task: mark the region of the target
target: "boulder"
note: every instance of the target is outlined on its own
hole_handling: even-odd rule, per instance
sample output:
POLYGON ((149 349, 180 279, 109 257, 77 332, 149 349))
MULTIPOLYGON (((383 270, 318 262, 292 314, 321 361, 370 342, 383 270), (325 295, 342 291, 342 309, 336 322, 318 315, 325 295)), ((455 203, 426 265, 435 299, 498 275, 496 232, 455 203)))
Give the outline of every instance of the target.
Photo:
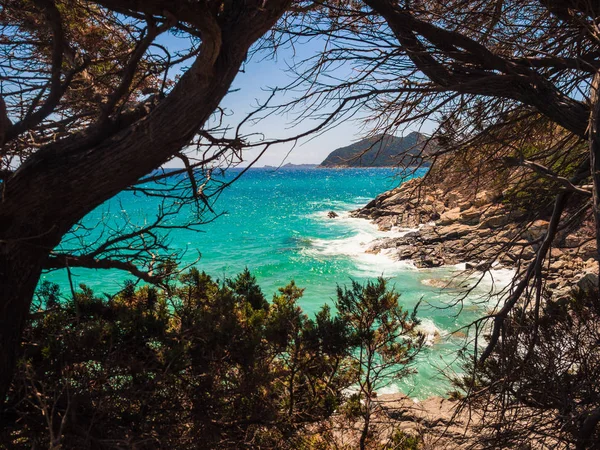
POLYGON ((442 215, 441 213, 440 218, 436 223, 436 224, 441 226, 445 225, 449 225, 455 222, 457 222, 461 214, 460 209, 461 208, 456 207, 455 208, 445 211, 442 215))
POLYGON ((556 260, 551 263, 549 269, 553 272, 557 272, 566 267, 566 262, 563 260, 556 260))
POLYGON ((511 222, 511 218, 509 214, 502 214, 504 215, 499 215, 485 218, 480 224, 480 228, 499 228, 504 226, 511 222))
POLYGON ((593 290, 598 287, 599 278, 597 274, 589 272, 591 273, 587 273, 576 283, 579 288, 585 292, 589 292, 593 290))
POLYGON ((530 241, 538 239, 545 235, 548 228, 549 222, 544 220, 536 220, 530 224, 528 228, 522 233, 522 237, 530 241))
POLYGON ((463 196, 460 192, 452 190, 445 194, 445 199, 447 204, 449 208, 456 208, 459 203, 463 201, 463 196))
POLYGON ((443 259, 430 256, 422 256, 422 257, 418 259, 415 261, 415 265, 420 268, 425 268, 438 267, 444 264, 444 263, 443 259))
POLYGON ((466 200, 464 201, 459 203, 458 206, 462 212, 463 211, 470 209, 472 207, 472 203, 470 200, 466 200))
POLYGON ((451 240, 460 238, 465 236, 473 231, 473 228, 467 225, 457 223, 452 225, 441 227, 437 230, 437 234, 440 240, 451 240))
POLYGON ((493 202, 498 198, 498 194, 495 193, 491 191, 485 190, 478 192, 475 197, 473 204, 478 207, 480 207, 493 202))
POLYGON ((328 215, 329 218, 336 218, 340 216, 336 213, 337 212, 332 211, 329 211, 327 215, 328 215))
POLYGON ((462 211, 459 216, 459 221, 464 224, 474 225, 479 223, 481 215, 481 212, 476 208, 471 207, 471 208, 462 211))

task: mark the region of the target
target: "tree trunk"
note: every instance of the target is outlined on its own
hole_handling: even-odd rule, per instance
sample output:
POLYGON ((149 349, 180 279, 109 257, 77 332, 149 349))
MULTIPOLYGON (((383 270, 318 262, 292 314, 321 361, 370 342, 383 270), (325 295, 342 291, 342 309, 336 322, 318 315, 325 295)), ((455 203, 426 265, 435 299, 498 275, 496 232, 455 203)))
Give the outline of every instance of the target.
POLYGON ((365 413, 363 416, 364 421, 359 442, 359 446, 360 450, 366 450, 366 445, 370 427, 371 409, 371 403, 370 394, 368 394, 365 399, 365 413))
POLYGON ((0 246, 0 410, 5 401, 12 378, 17 359, 21 335, 29 310, 30 303, 42 269, 42 262, 45 256, 43 251, 28 244, 6 245, 0 246))
POLYGON ((596 254, 598 261, 600 276, 600 71, 596 73, 592 82, 590 93, 590 104, 591 108, 589 128, 589 143, 590 165, 592 177, 593 190, 592 194, 593 212, 595 223, 596 243, 597 247, 596 254))
MULTIPOLYGON (((92 210, 167 161, 189 143, 195 134, 199 132, 226 94, 247 54, 247 50, 258 36, 248 34, 243 41, 227 42, 218 38, 213 42, 203 37, 203 51, 169 94, 147 116, 114 134, 100 137, 92 142, 68 138, 41 149, 27 160, 12 177, 3 183, 0 204, 0 412, 3 407, 13 374, 21 335, 35 288, 47 257, 65 233, 92 210)), ((274 15, 263 25, 267 30, 280 16, 274 15)))

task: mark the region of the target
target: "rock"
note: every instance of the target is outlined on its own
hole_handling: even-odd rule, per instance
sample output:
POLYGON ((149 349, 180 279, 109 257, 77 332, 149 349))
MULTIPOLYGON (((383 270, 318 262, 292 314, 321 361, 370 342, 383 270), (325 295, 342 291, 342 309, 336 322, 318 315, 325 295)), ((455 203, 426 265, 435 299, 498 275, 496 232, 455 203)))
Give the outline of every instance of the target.
POLYGON ((439 200, 438 200, 433 203, 434 210, 435 209, 439 214, 443 214, 441 213, 445 212, 446 208, 443 202, 439 200))
MULTIPOLYGON (((473 198, 470 189, 456 189, 448 191, 428 185, 425 191, 418 191, 420 181, 415 179, 404 183, 401 187, 380 195, 365 207, 352 213, 352 217, 370 218, 381 230, 389 230, 395 227, 420 228, 401 237, 383 238, 372 243, 367 252, 376 253, 388 248, 397 260, 412 260, 417 267, 424 268, 437 267, 444 264, 464 263, 469 270, 485 271, 490 269, 489 264, 481 261, 495 261, 505 268, 513 268, 518 264, 525 264, 532 260, 548 227, 548 221, 539 219, 531 222, 525 218, 528 211, 516 208, 512 209, 497 201, 503 194, 493 188, 482 190, 473 198)), ((585 229, 562 230, 549 254, 550 265, 546 277, 555 297, 557 292, 568 292, 583 272, 590 272, 579 283, 585 286, 593 283, 598 269, 595 246, 585 229), (564 247, 565 242, 572 247, 564 247)))
POLYGON ((386 216, 377 221, 378 229, 381 231, 389 231, 392 227, 396 225, 396 218, 393 216, 386 216))
POLYGON ((468 200, 461 202, 458 205, 458 206, 462 212, 463 211, 470 209, 472 206, 472 202, 468 200))
POLYGON ((474 206, 480 207, 493 202, 498 198, 498 195, 492 192, 493 191, 484 190, 477 193, 474 202, 473 201, 474 206))
MULTIPOLYGON (((580 240, 579 248, 577 250, 577 254, 581 259, 586 260, 590 258, 595 258, 597 254, 597 250, 596 247, 595 242, 588 242, 582 245, 580 240)), ((597 262, 596 264, 596 268, 598 266, 597 262)))
POLYGON ((459 223, 440 228, 436 231, 441 241, 442 240, 446 240, 457 239, 467 235, 468 234, 473 231, 473 228, 467 225, 457 224, 459 223))
POLYGON ((589 292, 593 290, 598 287, 599 278, 597 274, 593 273, 586 273, 576 284, 579 288, 585 292, 589 292))
POLYGON ((423 279, 420 283, 426 286, 433 287, 441 289, 448 287, 449 283, 447 280, 439 279, 423 279))
POLYGON ((415 261, 415 265, 420 268, 427 268, 438 267, 444 264, 444 261, 441 259, 429 256, 422 256, 421 258, 415 261))
POLYGON ((522 233, 522 237, 529 241, 536 240, 542 237, 546 233, 548 228, 549 222, 544 220, 536 220, 530 224, 528 228, 522 233))
POLYGON ((459 216, 459 221, 464 224, 474 225, 479 223, 481 215, 481 211, 472 207, 464 211, 463 210, 459 216))
POLYGON ((409 248, 406 248, 399 252, 398 255, 401 260, 412 259, 413 254, 414 256, 414 252, 413 250, 409 248))
POLYGON ((416 231, 411 231, 405 234, 401 239, 405 239, 406 240, 411 239, 415 239, 420 237, 421 235, 419 230, 414 230, 416 231))
POLYGON ((379 254, 381 250, 381 248, 377 246, 371 246, 364 251, 364 253, 371 254, 379 254))
POLYGON ((448 207, 452 208, 456 208, 457 204, 462 201, 462 194, 456 191, 450 191, 445 195, 445 199, 448 206, 448 207))
POLYGON ((476 270, 483 272, 487 271, 491 269, 492 265, 490 262, 483 262, 476 265, 476 270))
POLYGON ((439 219, 436 224, 441 226, 453 224, 453 223, 457 222, 461 214, 460 212, 460 208, 456 207, 441 214, 439 219))
POLYGON ((337 212, 332 211, 329 211, 328 213, 328 217, 331 218, 336 218, 340 216, 336 213, 337 212))
POLYGON ((563 239, 563 243, 564 247, 570 248, 574 248, 578 247, 581 243, 582 240, 580 236, 578 236, 575 234, 567 234, 563 239))
POLYGON ((504 226, 511 222, 511 218, 509 214, 500 215, 488 217, 481 222, 480 228, 499 228, 504 226))

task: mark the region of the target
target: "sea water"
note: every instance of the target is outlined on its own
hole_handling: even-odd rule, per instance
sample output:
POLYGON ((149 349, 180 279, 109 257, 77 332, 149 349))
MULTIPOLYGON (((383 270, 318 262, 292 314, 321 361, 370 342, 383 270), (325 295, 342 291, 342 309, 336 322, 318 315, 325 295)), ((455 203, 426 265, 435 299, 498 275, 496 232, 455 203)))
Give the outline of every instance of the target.
MULTIPOLYGON (((172 230, 169 239, 169 250, 185 252, 183 263, 194 263, 200 269, 218 279, 234 276, 246 267, 255 275, 267 297, 292 280, 305 289, 300 306, 311 316, 324 304, 333 302, 337 285, 348 285, 353 279, 362 282, 384 275, 399 293, 402 306, 411 311, 419 302, 420 329, 426 336, 426 347, 419 356, 415 369, 417 373, 382 388, 379 393, 403 392, 413 397, 423 399, 433 395, 445 395, 451 387, 447 378, 460 370, 458 352, 469 339, 464 327, 482 315, 497 299, 488 297, 490 292, 498 292, 510 277, 510 272, 498 270, 480 280, 475 275, 466 275, 461 266, 430 269, 416 269, 410 262, 394 260, 392 253, 373 254, 364 252, 375 239, 391 236, 400 236, 410 230, 399 229, 383 232, 367 220, 350 217, 349 212, 364 205, 380 193, 398 186, 406 179, 424 174, 423 170, 401 177, 392 169, 265 169, 249 169, 242 177, 225 190, 213 207, 219 217, 201 227, 201 232, 172 230), (329 218, 329 211, 335 212, 339 217, 329 218)), ((88 215, 83 222, 89 240, 101 238, 101 229, 107 224, 114 228, 125 217, 138 225, 151 222, 156 215, 160 199, 123 193, 88 215)), ((117 293, 129 275, 119 271, 72 269, 73 284, 85 283, 97 292, 117 293)), ((45 273, 42 279, 58 283, 65 293, 70 289, 65 271, 45 273)), ((230 181, 239 174, 239 170, 230 170, 220 176, 222 181, 230 181)))

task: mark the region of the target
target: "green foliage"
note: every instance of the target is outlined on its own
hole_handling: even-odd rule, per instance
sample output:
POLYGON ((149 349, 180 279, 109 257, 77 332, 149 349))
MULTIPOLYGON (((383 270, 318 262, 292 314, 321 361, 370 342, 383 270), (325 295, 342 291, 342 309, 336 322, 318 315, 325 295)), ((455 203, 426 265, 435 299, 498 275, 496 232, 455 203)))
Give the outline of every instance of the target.
POLYGON ((83 284, 72 298, 60 302, 56 285, 43 284, 38 294, 41 304, 53 307, 38 312, 26 330, 23 355, 9 398, 9 405, 20 419, 5 431, 16 448, 47 447, 53 440, 68 448, 113 447, 123 445, 145 448, 169 447, 186 448, 202 444, 203 448, 294 447, 298 434, 306 425, 328 418, 343 402, 343 392, 355 379, 348 356, 350 343, 348 328, 324 306, 312 320, 296 304, 304 292, 292 282, 277 293, 270 304, 266 301, 253 276, 246 270, 237 277, 220 284, 194 268, 180 276, 179 283, 164 290, 127 283, 115 297, 101 298, 83 284))
POLYGON ((243 272, 238 275, 235 279, 226 281, 227 286, 239 297, 241 301, 247 301, 255 310, 262 309, 268 309, 268 303, 256 281, 256 279, 249 271, 246 267, 243 272))
POLYGON ((374 382, 385 381, 390 382, 411 372, 410 366, 423 343, 423 337, 417 333, 416 328, 419 322, 416 318, 416 310, 411 315, 401 307, 398 302, 400 295, 393 290, 388 289, 386 280, 381 277, 374 282, 369 281, 364 285, 353 281, 350 289, 338 287, 336 305, 341 319, 347 322, 351 332, 352 343, 359 351, 356 357, 360 367, 361 374, 368 376, 376 373, 377 379, 372 379, 370 389, 375 389, 374 382))
POLYGON ((399 294, 388 288, 386 280, 382 276, 374 282, 369 281, 364 285, 353 281, 350 289, 338 287, 336 305, 341 320, 346 323, 350 331, 350 338, 354 351, 351 355, 358 369, 358 393, 352 397, 345 407, 344 412, 349 420, 358 419, 362 421, 359 445, 361 450, 366 449, 373 434, 371 422, 374 406, 372 399, 376 396, 376 390, 411 373, 411 365, 422 347, 425 338, 416 331, 417 324, 416 309, 411 315, 398 304, 399 294))
POLYGON ((297 304, 305 291, 292 282, 278 290, 269 303, 247 268, 236 277, 220 283, 195 268, 181 274, 178 281, 162 289, 126 282, 118 295, 100 297, 82 283, 72 297, 62 298, 57 286, 43 282, 37 294, 39 303, 24 336, 24 352, 7 402, 18 420, 0 436, 16 448, 60 446, 67 448, 113 448, 122 446, 140 448, 266 448, 330 448, 333 432, 324 426, 337 411, 354 421, 366 418, 365 398, 374 395, 374 389, 406 373, 419 345, 414 328, 417 321, 398 305, 398 294, 387 288, 385 280, 338 290, 337 315, 326 304, 310 319, 297 304), (349 397, 343 393, 350 387, 360 386, 359 392, 349 397), (311 424, 320 431, 306 433, 311 424))
POLYGON ((422 440, 418 436, 414 436, 406 433, 401 430, 396 430, 393 434, 390 442, 381 447, 381 450, 419 450, 422 446, 422 440))
POLYGON ((436 146, 427 140, 426 136, 417 132, 413 132, 401 137, 385 134, 363 139, 348 146, 336 149, 328 155, 321 165, 327 167, 362 167, 399 166, 403 167, 420 165, 427 168, 431 163, 422 157, 434 152, 436 146))

